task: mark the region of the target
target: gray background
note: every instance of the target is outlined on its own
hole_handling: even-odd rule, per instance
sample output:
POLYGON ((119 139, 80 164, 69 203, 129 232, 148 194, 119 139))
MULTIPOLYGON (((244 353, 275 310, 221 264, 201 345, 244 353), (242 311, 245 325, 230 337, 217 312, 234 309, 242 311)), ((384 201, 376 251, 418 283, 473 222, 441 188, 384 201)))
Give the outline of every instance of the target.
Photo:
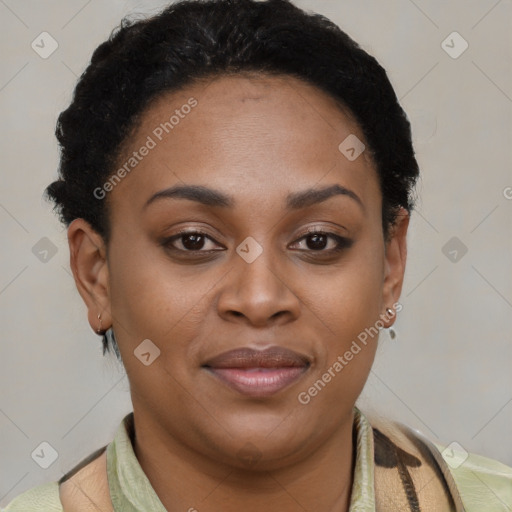
MULTIPOLYGON (((413 125, 414 138, 422 175, 417 191, 421 197, 410 227, 408 265, 401 301, 404 307, 396 322, 397 340, 382 333, 376 363, 359 404, 364 411, 377 410, 419 429, 433 440, 445 444, 456 441, 467 450, 492 457, 512 466, 512 271, 512 185, 510 132, 512 123, 511 48, 512 1, 508 0, 385 0, 296 0, 297 5, 327 15, 383 64, 413 125), (440 45, 455 30, 470 44, 458 58, 451 57, 440 45)), ((66 233, 42 198, 43 188, 55 178, 59 152, 53 134, 57 114, 68 105, 76 78, 84 69, 94 48, 105 39, 124 15, 132 12, 153 13, 166 3, 157 1, 30 1, 0 0, 0 33, 2 52, 0 71, 0 103, 2 114, 0 220, 3 240, 0 267, 1 356, 0 363, 0 506, 33 485, 57 479, 89 453, 110 441, 121 418, 131 410, 127 379, 114 359, 101 357, 100 338, 91 331, 86 319, 86 311, 70 273, 66 233), (39 468, 30 455, 45 440, 58 452, 58 459, 47 469, 39 468), (58 42, 58 49, 44 60, 30 46, 44 30, 58 42), (55 246, 56 254, 39 252, 50 243, 55 246)), ((462 48, 460 39, 447 40, 453 54, 462 48)))

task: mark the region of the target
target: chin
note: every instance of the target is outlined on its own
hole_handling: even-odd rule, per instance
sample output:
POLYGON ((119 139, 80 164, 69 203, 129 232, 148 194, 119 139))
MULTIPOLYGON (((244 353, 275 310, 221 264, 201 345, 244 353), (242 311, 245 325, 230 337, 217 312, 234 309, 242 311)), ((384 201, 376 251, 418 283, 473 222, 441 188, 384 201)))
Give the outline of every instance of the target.
POLYGON ((319 430, 313 425, 309 425, 289 415, 287 420, 285 415, 276 413, 270 414, 239 414, 234 417, 217 417, 217 424, 225 426, 225 430, 214 433, 210 430, 202 437, 208 441, 208 450, 214 449, 216 453, 211 455, 215 460, 237 468, 254 471, 268 471, 283 468, 300 460, 307 454, 314 451, 319 442, 317 436, 319 430), (210 442, 217 437, 218 442, 210 442), (299 423, 301 428, 296 428, 299 423))

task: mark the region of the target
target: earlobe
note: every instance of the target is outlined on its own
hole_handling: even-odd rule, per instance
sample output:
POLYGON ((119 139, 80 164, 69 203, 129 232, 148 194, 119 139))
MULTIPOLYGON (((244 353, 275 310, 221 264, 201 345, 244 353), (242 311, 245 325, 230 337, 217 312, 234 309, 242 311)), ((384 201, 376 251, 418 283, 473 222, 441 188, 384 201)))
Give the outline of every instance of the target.
MULTIPOLYGON (((386 245, 385 252, 385 267, 383 287, 383 307, 386 308, 397 303, 399 300, 402 288, 406 264, 407 254, 407 242, 406 237, 409 224, 410 216, 407 210, 401 208, 397 216, 396 221, 391 231, 389 240, 386 245)), ((393 324, 396 318, 396 313, 390 320, 386 326, 389 327, 393 324)))
POLYGON ((108 284, 109 280, 108 263, 106 257, 106 250, 103 238, 83 218, 73 220, 68 229, 68 242, 70 253, 70 265, 77 288, 88 309, 88 318, 92 329, 96 332, 99 326, 97 315, 101 314, 102 329, 108 328, 111 322, 109 288, 108 284))

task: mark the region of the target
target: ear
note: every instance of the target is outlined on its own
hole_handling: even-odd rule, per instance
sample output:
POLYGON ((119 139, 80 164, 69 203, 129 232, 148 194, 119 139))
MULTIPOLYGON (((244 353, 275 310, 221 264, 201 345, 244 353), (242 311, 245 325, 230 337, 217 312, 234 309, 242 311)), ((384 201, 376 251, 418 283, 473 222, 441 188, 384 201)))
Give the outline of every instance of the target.
POLYGON ((393 310, 393 315, 385 315, 384 321, 387 328, 393 325, 396 318, 396 311, 402 309, 393 306, 399 301, 402 288, 405 270, 407 254, 407 246, 406 237, 409 224, 410 216, 407 210, 400 208, 395 223, 391 229, 389 237, 385 247, 385 265, 382 297, 383 303, 383 310, 389 308, 393 310))
POLYGON ((103 239, 82 217, 73 221, 68 228, 68 242, 70 253, 70 265, 77 288, 88 309, 88 319, 92 329, 96 332, 100 326, 99 313, 101 316, 101 329, 102 333, 112 325, 109 288, 109 273, 106 255, 106 247, 103 239))

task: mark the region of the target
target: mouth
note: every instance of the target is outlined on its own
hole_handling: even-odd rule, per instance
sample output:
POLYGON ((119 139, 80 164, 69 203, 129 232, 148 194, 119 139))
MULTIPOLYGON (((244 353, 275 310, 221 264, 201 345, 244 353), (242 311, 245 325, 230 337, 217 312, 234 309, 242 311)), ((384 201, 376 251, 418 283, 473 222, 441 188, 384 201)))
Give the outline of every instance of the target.
POLYGON ((242 348, 223 353, 207 361, 202 367, 232 389, 244 395, 257 398, 269 397, 289 386, 301 378, 311 365, 310 358, 285 348, 275 346, 262 350, 256 350, 248 348, 242 348))

